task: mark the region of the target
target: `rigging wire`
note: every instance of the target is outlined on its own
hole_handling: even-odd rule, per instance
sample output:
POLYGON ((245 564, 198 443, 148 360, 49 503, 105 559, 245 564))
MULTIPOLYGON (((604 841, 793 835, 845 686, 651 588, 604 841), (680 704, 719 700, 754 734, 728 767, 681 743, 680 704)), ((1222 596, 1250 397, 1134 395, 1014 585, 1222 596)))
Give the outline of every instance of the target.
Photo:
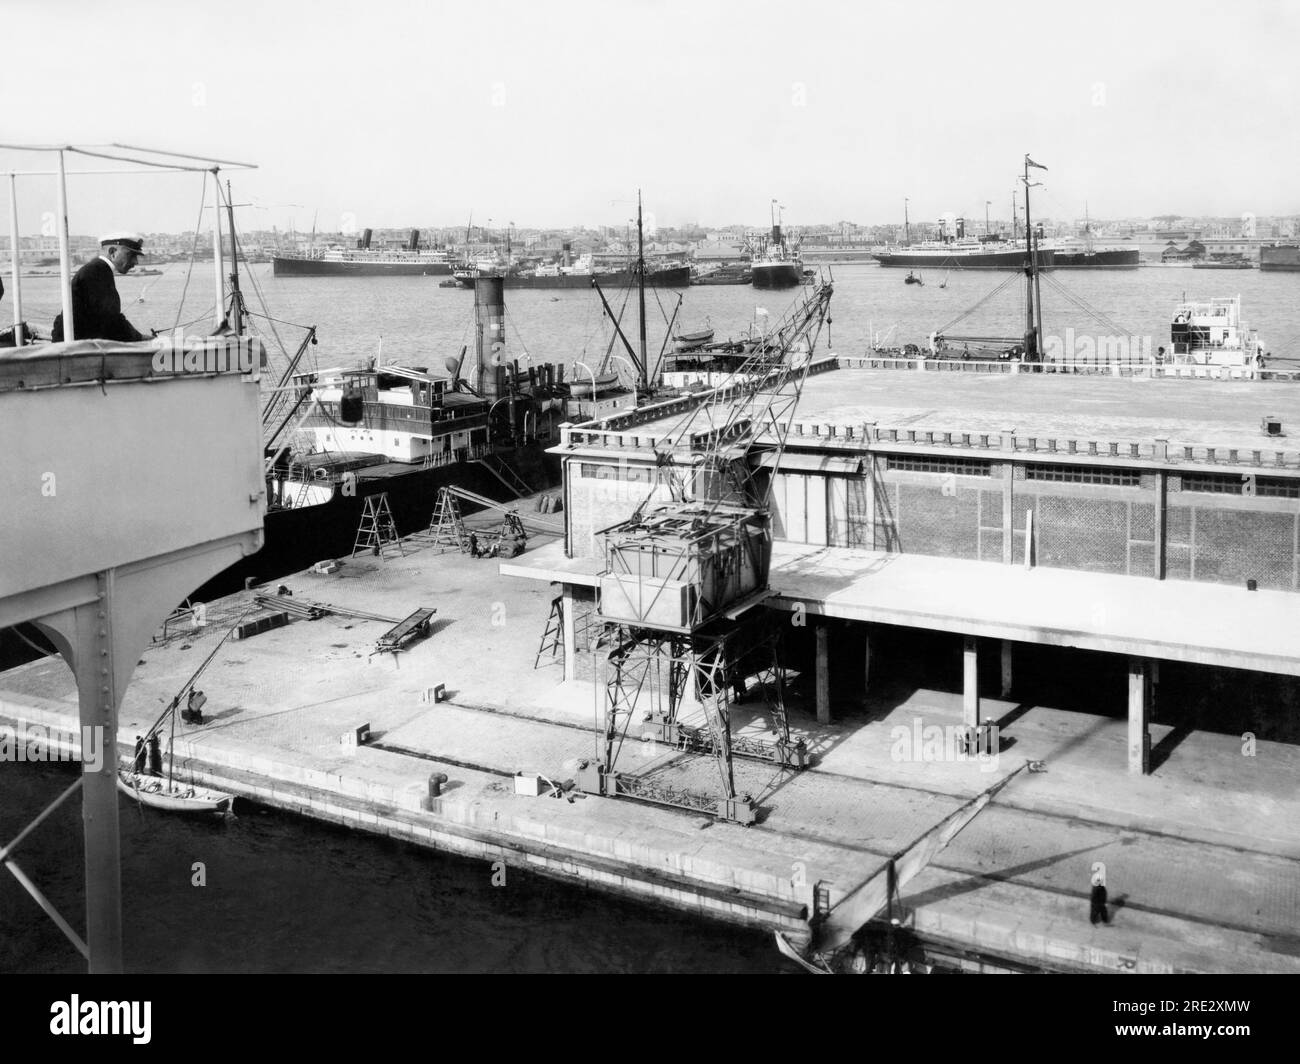
POLYGON ((192 244, 190 260, 188 265, 180 300, 177 307, 176 321, 173 327, 173 332, 180 327, 180 318, 183 311, 185 301, 197 254, 198 235, 202 225, 203 213, 206 201, 206 184, 207 176, 205 172, 202 178, 200 206, 198 219, 196 223, 192 244))
POLYGON ((1069 302, 1079 310, 1100 323, 1116 335, 1137 335, 1133 330, 1125 329, 1108 317, 1093 308, 1081 298, 1072 293, 1049 273, 1043 274, 1049 283, 1069 302))
POLYGON ((972 315, 981 307, 1010 285, 1017 282, 1021 279, 1022 274, 1018 271, 1011 274, 980 300, 935 332, 941 335, 947 333, 956 325, 972 315))

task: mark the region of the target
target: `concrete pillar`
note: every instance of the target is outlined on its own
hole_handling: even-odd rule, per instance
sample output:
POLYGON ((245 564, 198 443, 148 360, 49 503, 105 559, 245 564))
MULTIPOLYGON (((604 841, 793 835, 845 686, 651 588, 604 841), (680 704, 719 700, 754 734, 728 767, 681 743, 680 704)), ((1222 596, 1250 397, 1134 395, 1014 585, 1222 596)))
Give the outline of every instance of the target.
POLYGON ((566 583, 563 587, 562 602, 562 626, 564 677, 565 682, 575 679, 576 674, 576 631, 573 586, 566 583))
POLYGON ((1155 578, 1161 580, 1166 579, 1167 539, 1167 474, 1163 469, 1156 473, 1154 554, 1155 578))
POLYGON ((963 661, 963 724, 968 727, 978 727, 981 722, 978 686, 978 670, 977 639, 973 636, 965 636, 964 640, 963 661))
POLYGON ((1005 698, 1010 695, 1013 681, 1013 674, 1012 641, 1003 639, 1001 643, 1001 690, 1000 697, 1005 698))
POLYGON ((816 634, 816 714, 818 723, 826 724, 831 722, 830 705, 829 660, 829 628, 824 621, 818 623, 815 630, 816 634))
POLYGON ((864 703, 870 692, 871 641, 870 632, 864 632, 863 639, 863 672, 864 694, 864 703))
POLYGON ((1149 663, 1143 659, 1130 657, 1128 667, 1128 769, 1130 773, 1146 775, 1150 769, 1150 740, 1148 723, 1149 711, 1149 663))

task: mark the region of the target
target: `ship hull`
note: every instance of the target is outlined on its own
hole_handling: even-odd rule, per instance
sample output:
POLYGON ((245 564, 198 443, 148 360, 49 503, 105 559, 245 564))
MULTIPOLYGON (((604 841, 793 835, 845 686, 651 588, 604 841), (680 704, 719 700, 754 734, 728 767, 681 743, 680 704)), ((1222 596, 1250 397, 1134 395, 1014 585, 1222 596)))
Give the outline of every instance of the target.
MULTIPOLYGON (((337 488, 329 501, 316 505, 268 511, 264 521, 264 547, 203 585, 190 596, 192 601, 208 601, 242 589, 247 579, 259 583, 304 570, 322 559, 347 558, 353 550, 366 498, 385 491, 399 536, 428 528, 441 486, 457 486, 491 498, 504 499, 508 496, 500 479, 480 462, 466 461, 432 468, 415 467, 378 475, 368 468, 357 472, 354 494, 347 495, 337 488)), ((559 477, 554 458, 538 453, 525 455, 511 464, 523 471, 531 483, 557 484, 559 477)), ((465 513, 474 510, 473 504, 461 503, 465 513)))
POLYGON ((1260 271, 1281 272, 1300 272, 1300 247, 1292 246, 1262 247, 1260 251, 1260 271))
MULTIPOLYGON (((627 287, 636 283, 637 277, 633 271, 618 271, 590 274, 575 274, 548 276, 504 275, 504 287, 508 289, 590 289, 596 282, 603 288, 614 288, 627 287)), ((686 288, 691 283, 689 266, 681 266, 647 273, 645 277, 647 286, 657 287, 686 288)), ((472 276, 457 276, 465 287, 474 287, 476 278, 472 276)))
MULTIPOLYGON (((874 257, 881 266, 949 270, 978 269, 1001 270, 1020 270, 1025 267, 1026 255, 1023 249, 1003 251, 948 254, 941 252, 927 252, 907 251, 875 253, 874 257)), ((1139 267, 1139 251, 1135 249, 1122 249, 1099 251, 1093 253, 1043 249, 1037 253, 1039 269, 1126 269, 1139 267)))
POLYGON ((351 277, 397 276, 448 276, 453 272, 450 263, 423 263, 419 262, 397 263, 346 261, 273 257, 272 263, 274 276, 351 277))
POLYGON ((802 265, 796 261, 788 262, 754 263, 752 267, 752 286, 757 289, 777 289, 795 287, 802 283, 802 265))

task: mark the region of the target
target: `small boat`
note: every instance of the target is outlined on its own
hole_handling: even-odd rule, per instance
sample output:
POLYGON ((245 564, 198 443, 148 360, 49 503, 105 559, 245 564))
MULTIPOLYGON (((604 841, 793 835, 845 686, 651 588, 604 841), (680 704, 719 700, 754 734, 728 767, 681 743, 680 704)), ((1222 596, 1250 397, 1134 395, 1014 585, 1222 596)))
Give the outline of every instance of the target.
POLYGON ((777 947, 781 955, 794 962, 811 974, 835 974, 824 963, 818 964, 810 961, 801 955, 798 951, 786 938, 780 931, 774 931, 777 947))
MULTIPOLYGON (((906 848, 887 860, 879 870, 837 902, 817 927, 811 960, 801 954, 777 931, 777 945, 781 954, 799 963, 805 970, 819 974, 835 974, 826 960, 849 948, 856 933, 883 910, 887 910, 892 923, 894 904, 902 888, 927 867, 933 858, 989 804, 993 798, 1025 769, 1035 772, 1045 771, 1044 762, 1026 762, 998 782, 965 803, 918 838, 906 848)), ((911 968, 891 963, 890 971, 907 972, 911 968)), ((855 959, 854 970, 860 969, 855 959)))
POLYGON ((924 282, 920 276, 910 271, 904 280, 904 284, 914 284, 923 285, 924 282))
POLYGON ((234 799, 233 795, 153 775, 122 770, 118 776, 118 786, 124 793, 135 798, 143 805, 168 811, 202 814, 223 814, 231 812, 234 799))
POLYGON ((942 289, 946 289, 949 274, 946 272, 944 279, 939 286, 942 289))
MULTIPOLYGON (((592 395, 593 383, 590 379, 583 381, 575 378, 569 381, 569 389, 571 397, 587 397, 592 395)), ((598 393, 619 387, 619 378, 617 374, 610 374, 596 378, 594 390, 598 393)))
POLYGON ((702 346, 713 341, 715 333, 713 328, 709 327, 701 330, 678 333, 674 338, 677 351, 688 351, 702 346))

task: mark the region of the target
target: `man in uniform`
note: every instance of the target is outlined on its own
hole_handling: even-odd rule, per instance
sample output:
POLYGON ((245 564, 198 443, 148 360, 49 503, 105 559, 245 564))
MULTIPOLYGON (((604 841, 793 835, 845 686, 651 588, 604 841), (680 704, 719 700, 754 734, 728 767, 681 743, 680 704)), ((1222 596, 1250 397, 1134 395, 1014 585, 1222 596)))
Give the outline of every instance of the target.
MULTIPOLYGON (((149 339, 133 327, 121 312, 121 303, 115 285, 114 274, 127 274, 143 254, 143 239, 139 234, 115 232, 100 238, 101 252, 98 257, 80 268, 72 279, 71 288, 74 332, 76 340, 97 339, 132 342, 149 339)), ((64 340, 63 317, 61 312, 55 319, 52 329, 52 339, 57 342, 64 340)))

